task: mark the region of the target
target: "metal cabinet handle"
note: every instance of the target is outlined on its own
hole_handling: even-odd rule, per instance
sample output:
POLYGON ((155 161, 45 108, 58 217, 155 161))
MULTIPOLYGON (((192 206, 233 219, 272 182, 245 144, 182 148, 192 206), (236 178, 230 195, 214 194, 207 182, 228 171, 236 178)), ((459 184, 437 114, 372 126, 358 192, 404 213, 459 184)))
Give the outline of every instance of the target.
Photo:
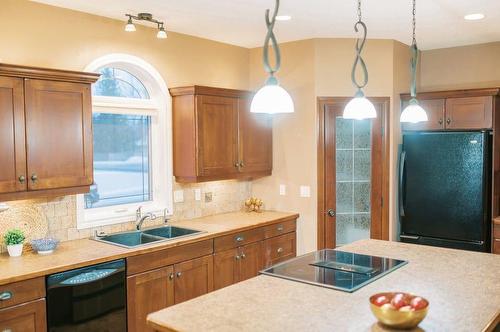
POLYGON ((36 182, 38 179, 37 175, 35 174, 37 173, 33 173, 31 176, 31 178, 32 182, 36 182))
POLYGON ((283 225, 280 225, 277 227, 277 231, 281 231, 280 232, 284 230, 284 229, 283 225))
POLYGON ((440 118, 438 121, 438 122, 441 126, 443 123, 443 119, 440 118))
POLYGON ((239 236, 234 239, 238 242, 242 242, 244 239, 244 237, 243 236, 239 236))
POLYGON ((174 276, 174 275, 172 272, 169 276, 169 279, 172 280, 173 280, 174 276))
POLYGON ((12 293, 9 291, 5 291, 1 293, 0 294, 0 301, 4 301, 9 300, 12 298, 12 293))
POLYGON ((20 183, 24 183, 26 179, 24 175, 20 175, 18 179, 20 183))
POLYGON ((242 253, 241 256, 242 259, 245 259, 246 257, 245 253, 242 253))
POLYGON ((283 252, 283 248, 281 247, 280 246, 277 250, 277 253, 282 253, 283 252))
POLYGON ((182 272, 177 272, 176 276, 177 274, 177 278, 180 278, 182 276, 182 272))
POLYGON ((236 260, 240 260, 240 256, 238 255, 236 255, 235 258, 236 260))
POLYGON ((449 124, 451 123, 451 119, 449 118, 447 118, 447 122, 446 120, 447 124, 449 124))
POLYGON ((242 160, 239 164, 240 167, 244 167, 245 165, 243 161, 242 160))
POLYGON ((237 161, 234 165, 234 167, 239 168, 240 167, 240 163, 238 162, 237 161))
POLYGON ((9 328, 5 329, 1 332, 13 332, 13 330, 9 328))

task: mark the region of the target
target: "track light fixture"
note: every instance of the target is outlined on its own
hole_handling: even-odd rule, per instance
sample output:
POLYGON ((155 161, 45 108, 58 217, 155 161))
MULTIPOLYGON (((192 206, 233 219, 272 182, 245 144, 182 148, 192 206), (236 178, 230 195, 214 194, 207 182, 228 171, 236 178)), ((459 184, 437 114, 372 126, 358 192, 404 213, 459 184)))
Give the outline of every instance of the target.
POLYGON ((136 15, 138 16, 127 14, 125 15, 129 18, 125 27, 125 31, 129 32, 133 32, 137 30, 133 22, 134 20, 139 21, 145 21, 150 22, 156 24, 158 29, 157 38, 162 39, 168 38, 167 37, 167 33, 164 27, 164 22, 160 21, 157 20, 153 18, 152 14, 148 13, 140 13, 136 15))

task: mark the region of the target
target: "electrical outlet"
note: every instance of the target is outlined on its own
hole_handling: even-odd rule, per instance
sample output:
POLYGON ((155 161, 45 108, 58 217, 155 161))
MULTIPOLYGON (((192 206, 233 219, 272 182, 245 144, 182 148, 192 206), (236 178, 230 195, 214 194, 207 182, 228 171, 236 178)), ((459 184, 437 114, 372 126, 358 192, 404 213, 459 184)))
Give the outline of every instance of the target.
POLYGON ((311 193, 310 192, 310 186, 300 186, 300 197, 310 197, 311 193))
POLYGON ((286 195, 286 185, 282 184, 280 184, 279 187, 279 195, 284 196, 286 195))
POLYGON ((178 190, 174 191, 174 201, 175 203, 179 203, 184 202, 184 194, 183 190, 178 190))
POLYGON ((197 188, 195 189, 194 190, 195 201, 201 201, 201 189, 197 188))
POLYGON ((205 203, 212 202, 212 192, 206 192, 205 195, 205 202, 207 202, 205 203))

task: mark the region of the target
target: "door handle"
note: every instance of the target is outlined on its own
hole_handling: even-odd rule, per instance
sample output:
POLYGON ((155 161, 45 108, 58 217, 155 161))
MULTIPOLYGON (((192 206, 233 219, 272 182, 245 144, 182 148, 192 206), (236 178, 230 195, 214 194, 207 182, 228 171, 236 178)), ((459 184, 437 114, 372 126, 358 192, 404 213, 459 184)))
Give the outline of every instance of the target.
POLYGON ((32 182, 36 182, 38 179, 36 172, 35 174, 34 172, 31 176, 31 178, 32 182))
POLYGON ((24 183, 26 179, 24 175, 20 175, 18 179, 20 183, 24 183))
POLYGON ((327 212, 328 216, 333 217, 337 216, 336 215, 336 213, 333 209, 329 209, 327 212))
POLYGON ((403 185, 404 177, 404 171, 406 160, 406 152, 402 151, 400 156, 399 175, 399 208, 400 216, 403 217, 405 216, 405 211, 404 207, 405 203, 404 194, 404 183, 403 185))

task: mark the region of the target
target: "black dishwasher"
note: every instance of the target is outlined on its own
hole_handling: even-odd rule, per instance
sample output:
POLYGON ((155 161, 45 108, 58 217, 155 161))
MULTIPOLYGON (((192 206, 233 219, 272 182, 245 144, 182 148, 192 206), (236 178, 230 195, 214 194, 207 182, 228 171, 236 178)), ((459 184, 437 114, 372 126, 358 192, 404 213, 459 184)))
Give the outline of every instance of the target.
POLYGON ((123 259, 51 275, 47 277, 47 305, 48 331, 53 332, 74 331, 99 332, 121 332, 127 330, 126 315, 126 281, 125 262, 123 259))

